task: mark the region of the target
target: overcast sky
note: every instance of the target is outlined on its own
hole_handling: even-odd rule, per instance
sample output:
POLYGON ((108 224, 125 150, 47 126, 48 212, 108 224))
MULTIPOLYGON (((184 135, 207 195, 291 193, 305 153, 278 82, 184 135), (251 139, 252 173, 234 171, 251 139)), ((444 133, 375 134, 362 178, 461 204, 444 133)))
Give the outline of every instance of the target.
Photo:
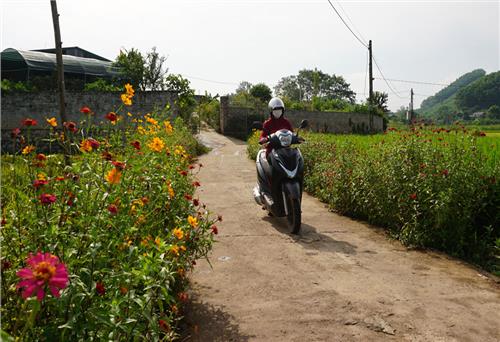
MULTIPOLYGON (((136 47, 145 52, 155 45, 160 53, 168 57, 167 63, 170 72, 182 74, 189 79, 197 93, 209 92, 223 94, 233 92, 241 80, 253 83, 264 82, 272 87, 284 76, 295 74, 302 68, 317 68, 325 72, 343 76, 358 94, 358 99, 364 99, 367 92, 366 80, 367 51, 345 27, 326 0, 119 0, 58 0, 63 46, 77 46, 113 60, 122 48, 136 47)), ((359 31, 364 40, 372 39, 374 55, 386 78, 437 83, 449 83, 464 73, 480 67, 490 73, 500 69, 499 1, 331 1, 353 29, 359 31)), ((35 49, 54 47, 54 40, 49 0, 1 0, 1 48, 35 49)), ((389 107, 394 110, 409 103, 409 90, 413 85, 417 108, 425 95, 431 95, 441 88, 437 86, 392 82, 392 87, 400 93, 401 98, 392 93, 383 80, 375 79, 374 90, 389 92, 389 107)), ((374 66, 374 77, 381 76, 374 66)))

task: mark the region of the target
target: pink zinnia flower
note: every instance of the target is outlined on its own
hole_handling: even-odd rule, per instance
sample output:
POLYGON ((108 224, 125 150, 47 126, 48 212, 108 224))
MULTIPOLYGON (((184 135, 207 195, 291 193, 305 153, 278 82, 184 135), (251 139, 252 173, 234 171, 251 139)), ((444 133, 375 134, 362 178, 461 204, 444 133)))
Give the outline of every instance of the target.
POLYGON ((20 270, 16 273, 22 280, 17 284, 17 288, 24 288, 22 295, 25 299, 36 293, 37 298, 40 302, 44 298, 47 285, 54 297, 59 297, 60 295, 59 290, 64 289, 68 283, 68 273, 65 265, 59 261, 58 257, 51 254, 38 252, 34 257, 31 252, 26 260, 29 266, 20 270))
POLYGON ((49 205, 55 202, 57 198, 55 197, 57 196, 50 194, 46 194, 44 193, 39 196, 39 199, 42 204, 46 204, 49 205))

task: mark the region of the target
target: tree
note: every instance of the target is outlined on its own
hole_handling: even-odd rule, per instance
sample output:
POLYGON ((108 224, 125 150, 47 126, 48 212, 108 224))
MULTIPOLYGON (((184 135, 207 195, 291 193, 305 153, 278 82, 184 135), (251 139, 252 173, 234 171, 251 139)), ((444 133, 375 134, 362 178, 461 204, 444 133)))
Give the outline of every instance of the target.
POLYGON ((190 84, 189 80, 185 79, 181 75, 169 74, 165 79, 165 86, 166 90, 172 91, 178 94, 177 104, 179 109, 179 113, 182 118, 188 120, 192 112, 196 105, 196 101, 194 97, 194 90, 190 88, 190 84))
POLYGON ((350 85, 346 82, 342 76, 338 76, 334 74, 330 75, 323 72, 317 69, 312 70, 308 69, 304 69, 299 71, 298 75, 293 75, 282 78, 275 87, 275 92, 280 96, 285 96, 296 101, 311 101, 315 97, 333 100, 345 100, 351 103, 355 103, 355 93, 350 89, 350 85))
POLYGON ((456 102, 460 109, 471 111, 485 109, 495 105, 500 105, 500 71, 491 73, 479 79, 458 91, 456 98, 456 102))
POLYGON ((164 81, 165 76, 168 71, 168 67, 166 70, 163 66, 166 60, 166 56, 160 56, 160 54, 156 51, 156 47, 153 47, 151 51, 147 55, 145 59, 144 74, 143 81, 144 79, 144 88, 151 90, 163 90, 165 86, 164 81))
POLYGON ((282 97, 287 98, 292 101, 298 102, 302 101, 302 96, 300 88, 298 83, 297 76, 291 75, 293 76, 287 76, 282 78, 274 88, 276 95, 282 97))
POLYGON ((489 108, 486 113, 486 117, 490 119, 499 120, 500 120, 500 106, 498 105, 494 105, 490 107, 489 108))
POLYGON ((241 81, 237 89, 236 90, 236 94, 238 94, 244 92, 249 93, 251 88, 252 88, 252 84, 251 83, 246 81, 241 81))
POLYGON ((143 56, 139 50, 133 48, 129 50, 124 49, 120 51, 120 53, 113 64, 113 66, 120 68, 120 70, 122 77, 122 81, 128 82, 136 88, 136 89, 145 90, 144 83, 145 64, 145 60, 143 56))
POLYGON ((390 112, 387 106, 388 100, 388 94, 384 92, 380 92, 376 91, 373 94, 373 105, 385 113, 386 113, 390 112))
POLYGON ((264 103, 267 103, 272 97, 272 93, 271 89, 265 84, 263 83, 259 83, 251 87, 250 91, 250 95, 254 96, 253 97, 257 98, 264 103))

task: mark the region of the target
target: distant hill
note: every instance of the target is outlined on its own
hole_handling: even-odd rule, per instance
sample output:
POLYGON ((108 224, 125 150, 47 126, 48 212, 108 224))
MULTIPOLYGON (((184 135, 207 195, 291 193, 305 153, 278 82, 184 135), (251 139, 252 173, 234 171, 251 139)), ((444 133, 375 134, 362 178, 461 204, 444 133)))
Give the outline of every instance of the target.
POLYGON ((417 112, 422 117, 444 122, 460 119, 469 119, 471 114, 477 111, 487 112, 493 106, 500 106, 500 71, 488 74, 482 69, 477 69, 463 75, 448 86, 432 96, 424 100, 417 112))

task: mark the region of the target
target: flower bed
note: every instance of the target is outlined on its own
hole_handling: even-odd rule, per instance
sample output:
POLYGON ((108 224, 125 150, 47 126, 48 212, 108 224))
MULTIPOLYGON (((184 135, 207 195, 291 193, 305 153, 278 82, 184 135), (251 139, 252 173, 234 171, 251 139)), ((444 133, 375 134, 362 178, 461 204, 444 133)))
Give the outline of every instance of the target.
MULTIPOLYGON (((479 264, 499 273, 500 242, 500 140, 485 136, 480 132, 468 132, 461 125, 451 129, 419 127, 409 131, 390 130, 385 134, 370 136, 316 134, 305 134, 306 143, 301 146, 305 161, 305 187, 308 192, 329 204, 330 208, 342 214, 363 219, 389 229, 392 235, 408 245, 436 248, 479 264)), ((250 158, 256 158, 258 133, 250 137, 248 150, 250 158)))
MULTIPOLYGON (((181 317, 182 305, 188 298, 186 291, 187 275, 198 259, 206 257, 211 248, 217 228, 214 224, 217 220, 193 194, 199 183, 192 177, 203 165, 195 163, 194 157, 201 148, 181 121, 168 122, 168 115, 149 114, 143 117, 127 114, 130 125, 123 125, 125 116, 120 114, 132 102, 133 90, 128 85, 122 97, 124 107, 107 115, 109 128, 104 136, 93 136, 92 111, 86 107, 81 108, 85 124, 65 123, 67 137, 53 131, 54 144, 62 141, 65 151, 78 149, 79 153, 65 160, 62 155, 45 155, 38 153, 29 138, 30 128, 41 123, 25 120, 23 129, 15 135, 17 139, 22 135, 19 155, 2 156, 2 279, 1 296, 2 332, 26 341, 119 340, 170 340, 176 337, 176 326, 181 317), (124 130, 113 130, 121 125, 124 130)), ((58 126, 57 120, 48 118, 46 125, 58 126)))

